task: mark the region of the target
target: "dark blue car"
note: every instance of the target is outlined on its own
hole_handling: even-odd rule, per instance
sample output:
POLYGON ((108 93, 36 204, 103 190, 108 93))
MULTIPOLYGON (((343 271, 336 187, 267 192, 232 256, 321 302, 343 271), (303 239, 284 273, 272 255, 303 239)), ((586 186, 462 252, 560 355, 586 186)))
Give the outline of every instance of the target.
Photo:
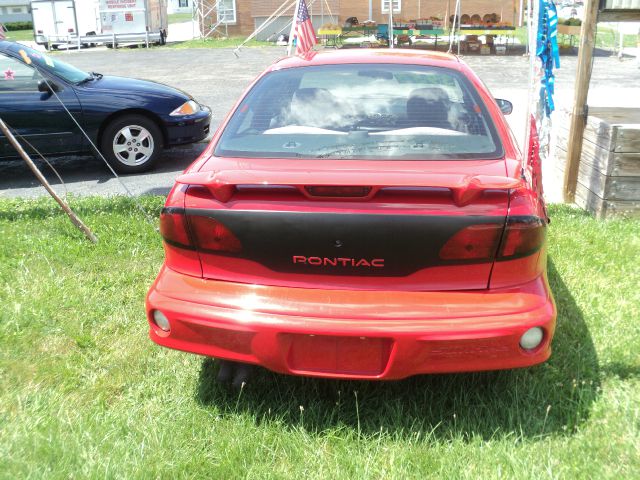
MULTIPOLYGON (((120 172, 131 173, 147 170, 152 167, 165 147, 196 142, 208 136, 211 117, 210 109, 198 103, 189 95, 172 87, 153 82, 84 72, 59 60, 13 42, 0 41, 0 117, 24 139, 23 144, 27 150, 33 152, 29 144, 42 153, 53 156, 94 152, 91 144, 76 125, 74 117, 112 166, 120 172)), ((0 159, 14 159, 18 154, 0 132, 0 159)))

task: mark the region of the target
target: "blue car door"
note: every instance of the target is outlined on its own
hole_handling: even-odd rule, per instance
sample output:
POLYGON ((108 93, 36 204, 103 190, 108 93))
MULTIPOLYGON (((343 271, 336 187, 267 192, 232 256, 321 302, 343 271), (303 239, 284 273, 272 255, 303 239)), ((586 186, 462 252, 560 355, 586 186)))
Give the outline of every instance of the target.
MULTIPOLYGON (((24 139, 21 143, 30 154, 34 154, 33 149, 25 142, 28 142, 43 154, 62 154, 82 151, 84 141, 81 133, 61 103, 60 99, 81 124, 82 118, 81 106, 75 93, 71 87, 59 80, 49 80, 58 86, 57 97, 49 92, 39 92, 38 84, 42 77, 36 69, 13 57, 0 53, 0 118, 24 139)), ((0 158, 16 157, 17 154, 4 135, 0 131, 0 158)))

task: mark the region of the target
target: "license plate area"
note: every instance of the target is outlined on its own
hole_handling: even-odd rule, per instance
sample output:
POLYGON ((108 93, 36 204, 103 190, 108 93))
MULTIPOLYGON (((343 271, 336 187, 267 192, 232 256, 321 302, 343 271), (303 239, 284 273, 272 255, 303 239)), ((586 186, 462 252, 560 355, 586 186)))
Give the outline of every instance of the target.
POLYGON ((289 369, 298 373, 320 373, 327 374, 369 376, 374 377, 382 374, 388 363, 392 344, 392 340, 387 338, 365 337, 344 337, 317 335, 307 335, 294 334, 287 335, 290 345, 287 360, 289 369))

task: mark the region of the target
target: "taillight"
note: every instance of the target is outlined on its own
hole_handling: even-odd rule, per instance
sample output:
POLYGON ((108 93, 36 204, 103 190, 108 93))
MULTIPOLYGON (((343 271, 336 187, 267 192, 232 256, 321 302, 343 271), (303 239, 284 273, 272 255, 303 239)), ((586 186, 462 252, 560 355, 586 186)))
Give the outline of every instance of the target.
POLYGON ((165 208, 160 215, 160 232, 164 240, 168 243, 178 247, 187 248, 193 248, 190 240, 186 222, 186 217, 181 209, 177 209, 165 208))
POLYGON ((442 260, 490 260, 494 257, 503 228, 502 224, 478 224, 469 226, 461 230, 451 237, 442 248, 439 255, 442 260))
POLYGON ((186 215, 182 209, 165 208, 160 216, 160 232, 163 238, 168 244, 181 248, 193 250, 195 249, 210 252, 221 252, 236 253, 242 250, 241 244, 237 237, 224 225, 218 221, 211 218, 199 215, 186 215))
POLYGON ((189 215, 189 222, 195 243, 198 250, 213 252, 223 252, 236 253, 242 250, 241 244, 237 237, 224 225, 218 221, 208 217, 197 215, 189 215))
POLYGON ((503 259, 507 259, 517 257, 522 257, 533 254, 541 248, 544 243, 546 234, 546 225, 542 218, 536 217, 513 217, 508 220, 505 231, 504 237, 498 258, 503 259))
POLYGON ((454 234, 441 249, 439 255, 442 260, 492 260, 497 251, 497 259, 507 259, 518 258, 530 255, 538 251, 544 243, 546 234, 546 223, 538 217, 526 217, 513 217, 508 219, 504 232, 502 224, 479 224, 466 227, 454 234))

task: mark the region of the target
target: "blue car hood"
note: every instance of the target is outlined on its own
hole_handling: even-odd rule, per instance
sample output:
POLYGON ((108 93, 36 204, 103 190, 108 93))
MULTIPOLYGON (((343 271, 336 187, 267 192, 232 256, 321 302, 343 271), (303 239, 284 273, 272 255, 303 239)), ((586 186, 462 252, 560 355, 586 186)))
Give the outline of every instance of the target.
POLYGON ((100 78, 75 87, 78 90, 85 89, 96 93, 101 92, 112 94, 137 96, 137 97, 149 95, 157 98, 174 99, 178 99, 184 102, 191 99, 191 96, 180 90, 163 84, 151 81, 106 75, 100 78))

